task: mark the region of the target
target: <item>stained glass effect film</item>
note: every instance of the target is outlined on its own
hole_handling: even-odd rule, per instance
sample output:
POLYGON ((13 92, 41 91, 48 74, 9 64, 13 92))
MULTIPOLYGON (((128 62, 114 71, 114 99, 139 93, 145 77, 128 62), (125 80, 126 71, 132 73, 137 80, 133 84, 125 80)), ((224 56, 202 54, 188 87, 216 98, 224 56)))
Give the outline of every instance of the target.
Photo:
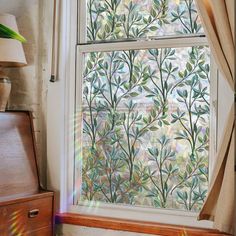
POLYGON ((210 85, 209 76, 209 47, 190 47, 188 48, 170 48, 89 53, 85 53, 85 66, 83 76, 83 115, 82 156, 83 161, 82 174, 82 187, 79 201, 90 201, 133 205, 158 208, 178 209, 192 211, 198 211, 201 207, 206 196, 208 183, 209 129, 209 91, 210 85))
POLYGON ((198 34, 203 33, 200 20, 196 10, 195 4, 193 0, 117 0, 87 0, 87 41, 96 41, 105 40, 109 41, 116 40, 120 40, 136 38, 144 38, 152 36, 158 36, 156 37, 164 36, 186 34, 198 34))

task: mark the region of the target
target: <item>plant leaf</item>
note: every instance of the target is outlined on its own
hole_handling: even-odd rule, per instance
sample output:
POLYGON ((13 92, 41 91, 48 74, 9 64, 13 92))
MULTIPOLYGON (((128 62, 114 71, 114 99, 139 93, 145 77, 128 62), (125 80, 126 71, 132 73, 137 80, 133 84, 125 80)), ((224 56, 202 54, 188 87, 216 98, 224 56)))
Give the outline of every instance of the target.
POLYGON ((0 38, 4 38, 15 39, 21 42, 26 42, 26 39, 21 35, 10 28, 2 24, 0 24, 0 38))

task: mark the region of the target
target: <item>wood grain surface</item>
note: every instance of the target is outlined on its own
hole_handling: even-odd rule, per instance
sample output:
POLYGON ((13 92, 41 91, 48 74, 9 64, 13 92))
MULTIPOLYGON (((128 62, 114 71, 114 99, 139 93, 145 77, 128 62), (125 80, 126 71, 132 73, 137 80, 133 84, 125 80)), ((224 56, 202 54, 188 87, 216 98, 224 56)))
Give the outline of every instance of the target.
POLYGON ((89 227, 109 229, 116 230, 134 232, 149 234, 159 235, 164 236, 220 236, 227 235, 229 234, 222 233, 216 230, 196 228, 183 226, 160 224, 152 222, 136 221, 119 219, 107 217, 101 217, 89 215, 76 214, 72 213, 62 213, 56 215, 56 224, 70 224, 84 226, 89 227))

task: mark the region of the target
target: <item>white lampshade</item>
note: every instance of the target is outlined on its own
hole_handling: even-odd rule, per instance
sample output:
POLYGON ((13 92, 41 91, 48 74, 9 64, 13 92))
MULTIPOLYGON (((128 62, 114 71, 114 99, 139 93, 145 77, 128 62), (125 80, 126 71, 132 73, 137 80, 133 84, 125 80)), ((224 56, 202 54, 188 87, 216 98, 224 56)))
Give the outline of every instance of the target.
MULTIPOLYGON (((24 66, 27 64, 25 56, 21 42, 17 41, 18 40, 10 39, 0 38, 0 67, 17 67, 24 66)), ((0 23, 3 24, 17 32, 19 32, 18 29, 15 16, 8 14, 0 14, 0 23)))

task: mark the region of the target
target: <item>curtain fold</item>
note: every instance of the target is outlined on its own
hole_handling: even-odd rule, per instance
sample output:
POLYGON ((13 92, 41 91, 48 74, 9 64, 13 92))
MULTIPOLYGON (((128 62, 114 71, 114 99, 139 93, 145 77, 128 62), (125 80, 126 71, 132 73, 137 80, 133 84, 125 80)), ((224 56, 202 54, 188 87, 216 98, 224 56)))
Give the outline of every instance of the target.
MULTIPOLYGON (((232 107, 225 127, 224 134, 221 144, 216 156, 215 166, 213 173, 207 198, 199 215, 199 220, 210 220, 214 221, 214 227, 222 232, 233 233, 234 203, 234 192, 233 190, 235 186, 234 177, 235 138, 235 118, 234 103, 232 100, 232 107)), ((235 77, 235 72, 234 68, 235 64, 234 51, 235 53, 234 22, 234 0, 196 0, 196 2, 205 32, 208 39, 211 50, 219 69, 231 87, 232 91, 234 91, 235 77)))

